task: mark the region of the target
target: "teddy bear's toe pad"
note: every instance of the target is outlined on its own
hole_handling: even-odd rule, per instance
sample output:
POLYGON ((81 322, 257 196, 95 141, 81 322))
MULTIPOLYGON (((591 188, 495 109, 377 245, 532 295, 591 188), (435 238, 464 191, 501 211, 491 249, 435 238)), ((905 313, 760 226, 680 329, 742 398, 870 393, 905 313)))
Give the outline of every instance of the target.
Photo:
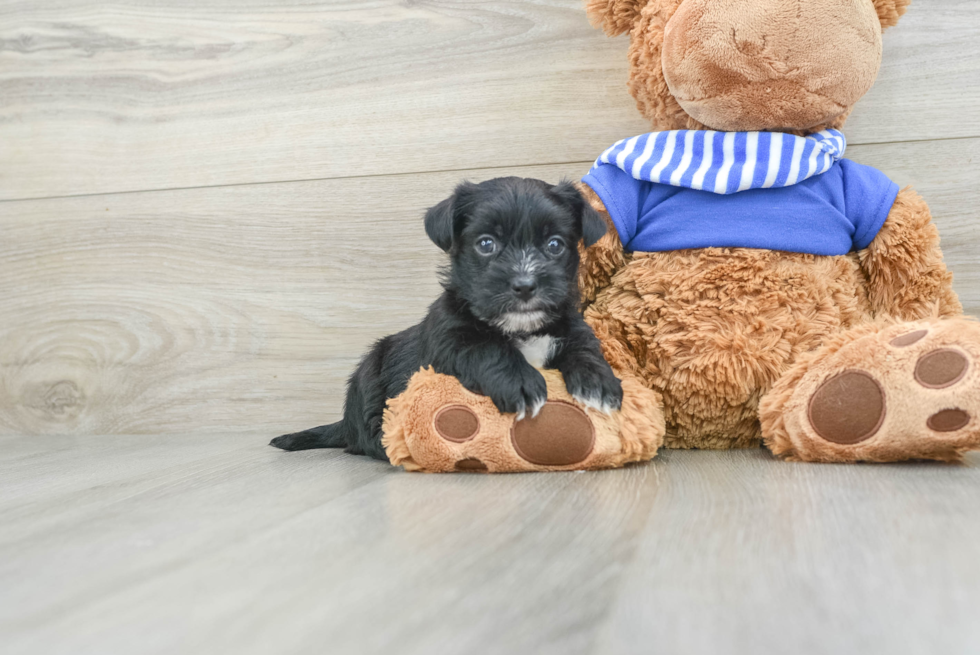
POLYGON ((855 444, 870 438, 879 430, 884 420, 886 411, 884 391, 876 380, 863 371, 852 370, 843 372, 825 381, 812 397, 809 406, 810 423, 817 434, 828 441, 840 444, 855 444))
POLYGON ((936 413, 929 417, 927 421, 927 427, 937 432, 953 432, 961 429, 970 423, 970 415, 965 411, 958 409, 947 409, 936 413))
POLYGON ((902 348, 910 346, 918 342, 928 334, 928 330, 920 329, 896 337, 889 342, 893 347, 902 348))
POLYGON ((592 453, 595 442, 595 435, 593 425, 584 411, 576 406, 565 402, 549 401, 543 407, 537 416, 515 422, 511 432, 511 440, 517 454, 530 463, 543 466, 568 466, 583 462, 592 453))
POLYGON ((463 472, 487 472, 489 467, 478 458, 471 457, 460 460, 455 463, 455 470, 463 472))
POLYGON ((953 385, 965 376, 969 367, 969 361, 966 356, 956 350, 948 348, 943 348, 925 354, 917 362, 914 374, 917 381, 923 386, 935 389, 941 389, 953 385))
POLYGON ((480 431, 480 421, 476 414, 469 408, 462 405, 451 405, 441 409, 435 416, 434 424, 436 432, 443 438, 451 442, 462 443, 474 438, 480 431))

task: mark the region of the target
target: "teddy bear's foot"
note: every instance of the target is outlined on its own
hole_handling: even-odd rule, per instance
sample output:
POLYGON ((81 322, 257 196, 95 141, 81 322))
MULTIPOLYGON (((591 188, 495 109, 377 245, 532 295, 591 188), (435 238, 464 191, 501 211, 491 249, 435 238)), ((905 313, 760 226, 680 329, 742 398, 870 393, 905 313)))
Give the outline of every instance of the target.
POLYGON ((980 322, 959 318, 880 326, 864 326, 843 334, 792 367, 761 402, 760 413, 764 439, 773 452, 789 460, 837 462, 866 461, 890 462, 913 459, 958 460, 968 450, 980 449, 980 322))
POLYGON ((384 442, 390 461, 407 469, 435 472, 505 472, 610 468, 652 458, 662 442, 665 428, 659 397, 636 380, 624 380, 623 410, 609 414, 588 410, 569 395, 558 371, 542 371, 548 386, 548 400, 536 417, 518 420, 515 414, 500 413, 489 398, 469 392, 453 378, 426 369, 415 374, 404 393, 389 402, 384 421, 384 442))
MULTIPOLYGON (((595 428, 584 410, 570 403, 559 401, 547 401, 535 417, 513 420, 509 432, 511 446, 515 454, 529 464, 544 467, 572 467, 584 463, 594 452, 596 441, 595 428)), ((451 405, 438 410, 433 423, 434 432, 443 439, 454 444, 463 444, 480 435, 481 422, 475 411, 464 405, 451 405)), ((456 460, 453 468, 458 471, 488 471, 488 465, 477 457, 471 456, 456 460)))

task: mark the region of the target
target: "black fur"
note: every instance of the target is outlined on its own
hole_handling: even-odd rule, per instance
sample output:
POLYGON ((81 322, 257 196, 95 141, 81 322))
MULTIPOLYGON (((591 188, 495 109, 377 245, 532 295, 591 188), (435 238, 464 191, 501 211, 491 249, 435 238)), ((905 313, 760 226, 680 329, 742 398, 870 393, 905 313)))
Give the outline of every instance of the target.
POLYGON ((544 366, 561 370, 570 394, 611 409, 620 408, 622 397, 621 385, 602 356, 598 341, 580 314, 577 280, 579 239, 589 246, 605 234, 605 223, 568 181, 553 186, 537 180, 510 177, 459 185, 452 196, 427 211, 424 225, 430 239, 450 255, 450 263, 443 272, 444 293, 432 304, 423 322, 377 342, 356 369, 349 381, 343 419, 337 423, 275 438, 270 444, 286 450, 336 447, 388 461, 381 442, 383 410, 387 399, 402 393, 410 377, 422 367, 432 366, 439 373, 455 376, 468 390, 489 396, 502 412, 531 413, 542 405, 547 394, 544 379, 519 350, 526 339, 542 336, 553 337, 555 345, 544 366), (487 253, 491 240, 496 248, 487 253))

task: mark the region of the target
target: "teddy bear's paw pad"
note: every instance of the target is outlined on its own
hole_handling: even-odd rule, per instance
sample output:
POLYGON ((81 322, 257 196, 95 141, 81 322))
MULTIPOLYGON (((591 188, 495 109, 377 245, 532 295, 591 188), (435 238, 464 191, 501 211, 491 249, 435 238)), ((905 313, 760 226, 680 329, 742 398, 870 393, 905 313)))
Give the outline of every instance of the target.
MULTIPOLYGON (((437 434, 448 441, 462 443, 472 439, 480 432, 480 422, 478 416, 468 407, 461 405, 450 405, 439 410, 434 419, 434 426, 437 434)), ((456 465, 458 470, 461 462, 456 465)), ((472 469, 459 469, 463 471, 472 469)), ((483 465, 483 470, 487 469, 483 465)))
POLYGON ((462 472, 487 472, 489 467, 476 457, 470 457, 457 461, 455 464, 455 470, 462 472))
POLYGON ((592 452, 595 444, 595 434, 593 424, 582 409, 569 403, 560 401, 549 401, 543 407, 536 417, 516 421, 511 431, 511 438, 513 446, 518 455, 528 462, 542 466, 570 466, 585 461, 592 452))
POLYGON ((896 337, 889 342, 893 347, 902 348, 910 346, 918 342, 928 334, 928 330, 920 329, 896 337))
POLYGON ((970 421, 970 415, 965 411, 958 409, 947 409, 936 413, 929 417, 927 421, 927 427, 937 432, 955 432, 967 426, 970 421))
POLYGON ((969 360, 963 353, 951 348, 941 348, 925 354, 917 361, 914 373, 915 378, 922 386, 933 389, 941 389, 949 387, 963 379, 969 368, 969 360))
POLYGON ((855 444, 867 440, 876 434, 883 424, 886 414, 885 393, 878 381, 864 371, 850 370, 841 373, 825 381, 811 398, 809 405, 809 419, 814 430, 822 439, 838 444, 855 444))

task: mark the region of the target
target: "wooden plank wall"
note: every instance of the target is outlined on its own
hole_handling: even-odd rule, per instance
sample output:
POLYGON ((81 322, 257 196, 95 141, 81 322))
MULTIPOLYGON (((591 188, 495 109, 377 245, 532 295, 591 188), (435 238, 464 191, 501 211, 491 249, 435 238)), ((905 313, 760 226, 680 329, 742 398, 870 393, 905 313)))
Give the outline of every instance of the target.
MULTIPOLYGON (((647 130, 625 89, 627 39, 610 39, 590 28, 579 0, 393 2, 382 0, 265 3, 254 0, 141 0, 117 5, 75 0, 0 0, 0 433, 65 434, 279 431, 336 419, 340 410, 344 378, 371 340, 413 323, 438 292, 435 274, 441 255, 421 232, 421 212, 445 196, 457 181, 515 174, 551 179, 580 176, 610 142, 647 130)), ((944 248, 967 311, 980 315, 980 210, 980 4, 974 0, 916 0, 905 19, 885 34, 885 58, 878 84, 856 109, 847 127, 850 158, 879 167, 901 184, 914 184, 930 203, 944 237, 944 248)))

